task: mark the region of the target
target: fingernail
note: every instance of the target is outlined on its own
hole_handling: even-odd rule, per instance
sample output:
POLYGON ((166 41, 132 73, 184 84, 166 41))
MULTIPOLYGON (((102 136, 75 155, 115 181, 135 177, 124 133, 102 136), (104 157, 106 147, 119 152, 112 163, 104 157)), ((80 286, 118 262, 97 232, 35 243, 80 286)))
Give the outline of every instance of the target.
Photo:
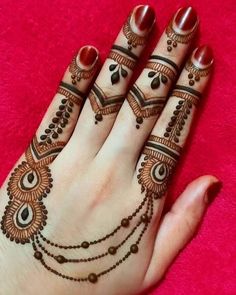
POLYGON ((207 68, 213 64, 213 54, 212 50, 209 46, 205 45, 203 45, 194 50, 192 58, 193 63, 200 68, 207 68))
POLYGON ((134 9, 133 13, 135 24, 139 30, 143 31, 150 30, 152 27, 155 21, 155 11, 148 5, 141 5, 143 6, 138 6, 138 7, 134 9))
POLYGON ((174 21, 177 27, 181 30, 185 31, 189 31, 191 30, 195 27, 198 22, 198 17, 196 11, 191 7, 186 7, 179 9, 174 17, 174 21))
POLYGON ((98 52, 94 47, 90 46, 85 46, 80 49, 78 57, 81 64, 86 67, 90 67, 94 65, 98 58, 98 52))
POLYGON ((204 199, 205 203, 209 204, 210 203, 212 202, 220 191, 222 187, 222 183, 219 181, 220 182, 216 182, 211 185, 208 189, 205 195, 204 199))

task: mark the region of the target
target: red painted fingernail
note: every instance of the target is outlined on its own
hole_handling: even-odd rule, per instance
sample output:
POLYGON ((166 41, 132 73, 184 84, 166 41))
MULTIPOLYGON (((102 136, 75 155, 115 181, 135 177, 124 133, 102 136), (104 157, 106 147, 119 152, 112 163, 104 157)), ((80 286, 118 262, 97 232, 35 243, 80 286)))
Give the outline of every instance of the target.
POLYGON ((205 202, 207 203, 211 203, 213 201, 220 191, 222 187, 222 183, 220 181, 215 183, 214 183, 208 188, 205 198, 205 202))
POLYGON ((203 67, 205 67, 210 66, 213 62, 213 54, 212 50, 209 46, 205 45, 199 47, 194 51, 193 56, 194 60, 200 65, 203 67))
POLYGON ((150 29, 153 25, 155 21, 155 11, 148 5, 141 5, 143 6, 138 6, 138 7, 134 9, 134 17, 135 23, 139 30, 143 30, 142 31, 150 29))
POLYGON ((79 59, 82 65, 87 66, 85 67, 92 66, 94 64, 98 57, 98 53, 96 49, 94 47, 90 46, 85 46, 81 48, 79 52, 79 59))
POLYGON ((179 9, 174 18, 175 23, 179 29, 186 31, 193 29, 198 21, 198 17, 196 11, 191 7, 185 7, 180 9, 179 9))

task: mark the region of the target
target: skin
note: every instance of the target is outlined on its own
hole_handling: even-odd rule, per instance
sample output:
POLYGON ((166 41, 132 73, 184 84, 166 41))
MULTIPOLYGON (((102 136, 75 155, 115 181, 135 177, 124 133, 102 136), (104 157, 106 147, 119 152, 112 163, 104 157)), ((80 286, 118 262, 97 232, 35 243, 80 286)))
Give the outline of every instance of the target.
MULTIPOLYGON (((67 144, 63 150, 50 166, 52 172, 54 183, 53 189, 45 202, 49 214, 48 223, 43 232, 46 237, 62 244, 74 244, 78 241, 89 240, 100 237, 109 232, 119 224, 122 217, 127 216, 136 208, 143 197, 137 179, 137 174, 143 160, 142 148, 150 133, 161 136, 166 125, 169 121, 176 101, 170 98, 159 119, 155 116, 146 119, 139 130, 135 130, 135 116, 126 100, 118 114, 111 114, 104 117, 102 123, 94 125, 94 113, 87 98, 83 109, 76 105, 71 120, 59 139, 67 144)), ((179 197, 169 212, 164 215, 162 213, 166 195, 159 200, 155 201, 154 217, 145 235, 142 240, 138 254, 131 257, 118 268, 106 276, 102 277, 97 284, 81 283, 74 283, 60 278, 45 270, 39 262, 33 258, 33 251, 30 245, 18 245, 8 240, 0 231, 0 285, 2 294, 31 294, 38 295, 69 294, 98 295, 102 294, 117 295, 139 294, 160 281, 177 255, 191 239, 202 219, 205 211, 210 201, 210 189, 220 183, 215 176, 206 175, 194 180, 179 197)), ((132 73, 118 85, 111 87, 110 80, 110 73, 106 70, 112 61, 107 59, 96 81, 103 90, 111 96, 123 94, 127 92, 132 73)), ((180 67, 188 53, 191 42, 186 45, 180 44, 175 51, 166 55, 166 35, 163 34, 153 53, 171 58, 180 67)), ((98 263, 92 263, 90 268, 82 267, 70 264, 63 266, 63 272, 73 276, 80 276, 92 271, 96 273, 105 268, 110 258, 106 258, 98 263)), ((50 122, 58 108, 61 96, 56 94, 36 134, 38 139, 50 122)), ((153 95, 145 68, 136 82, 146 94, 153 95)), ((0 197, 0 215, 2 217, 8 198, 6 193, 8 178, 1 188, 0 197)), ((184 146, 191 127, 192 114, 180 139, 180 147, 184 146)), ((83 80, 77 87, 83 92, 88 90, 92 77, 87 80, 83 80)), ((202 78, 196 89, 202 93, 208 82, 209 76, 202 78)), ((121 30, 115 42, 122 46, 127 42, 121 30)), ((185 69, 180 75, 179 83, 188 85, 187 73, 185 69)), ((96 252, 103 252, 111 244, 108 243, 96 245, 96 252)), ((70 74, 68 68, 62 80, 71 84, 70 74)), ((140 55, 145 46, 140 46, 133 51, 136 55, 140 55)), ((118 244, 121 238, 120 234, 112 239, 112 244, 118 244)), ((161 88, 162 95, 166 95, 172 84, 165 88, 161 88)), ((71 256, 78 257, 77 251, 71 251, 71 256)), ((93 255, 93 249, 88 248, 88 254, 93 255)), ((24 154, 17 164, 26 158, 24 154)), ((127 248, 120 252, 127 252, 127 248)), ((59 266, 54 263, 55 269, 59 266)))

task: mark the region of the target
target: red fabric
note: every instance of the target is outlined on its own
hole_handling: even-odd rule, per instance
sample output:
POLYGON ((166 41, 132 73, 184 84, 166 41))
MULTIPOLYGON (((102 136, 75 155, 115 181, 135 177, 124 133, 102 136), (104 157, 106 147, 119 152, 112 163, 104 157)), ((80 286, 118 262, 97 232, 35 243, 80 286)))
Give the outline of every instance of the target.
MULTIPOLYGON (((200 108, 194 131, 194 136, 190 137, 186 155, 183 159, 171 192, 172 202, 189 182, 201 174, 214 174, 222 180, 224 186, 219 196, 210 207, 198 234, 184 252, 180 254, 159 287, 154 289, 150 294, 174 295, 189 294, 193 295, 202 294, 236 294, 236 255, 235 251, 236 237, 236 192, 235 185, 236 175, 235 146, 236 125, 235 110, 236 104, 234 79, 236 66, 234 53, 236 44, 235 35, 235 0, 220 1, 202 0, 194 1, 174 0, 156 1, 146 1, 156 9, 158 28, 154 36, 158 37, 171 16, 178 8, 190 2, 197 10, 201 20, 199 44, 208 43, 213 47, 215 55, 215 71, 210 88, 200 108)), ((1 157, 0 182, 4 180, 8 172, 29 142, 47 107, 64 70, 77 48, 86 44, 92 44, 100 49, 102 58, 105 58, 114 39, 130 9, 140 2, 133 0, 128 1, 116 0, 84 1, 50 0, 27 0, 23 1, 1 0, 0 7, 0 63, 1 67, 0 90, 1 95, 0 112, 0 153, 1 157)), ((146 54, 152 49, 157 38, 152 38, 151 45, 146 54)))

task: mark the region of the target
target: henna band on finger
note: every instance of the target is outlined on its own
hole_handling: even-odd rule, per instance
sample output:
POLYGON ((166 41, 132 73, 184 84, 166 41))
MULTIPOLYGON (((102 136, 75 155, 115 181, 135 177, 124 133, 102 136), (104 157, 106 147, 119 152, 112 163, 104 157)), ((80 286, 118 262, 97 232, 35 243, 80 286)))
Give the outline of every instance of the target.
POLYGON ((103 115, 108 115, 113 113, 117 113, 122 105, 124 100, 124 96, 123 95, 119 95, 113 96, 108 97, 96 83, 95 83, 90 93, 89 94, 89 99, 93 110, 95 114, 95 124, 97 124, 103 120, 103 115))
POLYGON ((157 136, 151 135, 145 146, 143 153, 145 155, 144 160, 141 164, 141 168, 139 170, 138 178, 140 183, 142 187, 142 191, 145 191, 147 195, 152 197, 155 199, 161 198, 165 194, 167 190, 167 186, 174 169, 179 158, 182 150, 179 146, 163 138, 157 136))

